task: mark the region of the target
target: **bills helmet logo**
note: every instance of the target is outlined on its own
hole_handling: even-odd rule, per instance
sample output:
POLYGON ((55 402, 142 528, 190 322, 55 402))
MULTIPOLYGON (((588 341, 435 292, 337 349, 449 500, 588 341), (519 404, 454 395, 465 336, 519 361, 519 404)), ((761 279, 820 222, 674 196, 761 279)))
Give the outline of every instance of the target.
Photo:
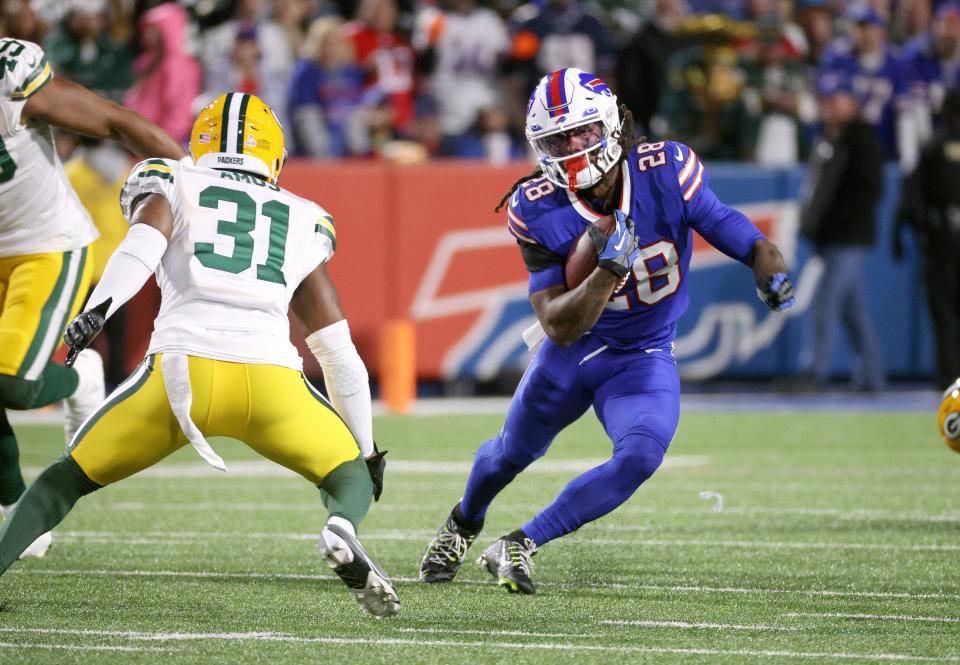
POLYGON ((584 72, 579 75, 580 85, 592 92, 592 93, 612 97, 613 94, 609 87, 599 78, 592 74, 584 72))

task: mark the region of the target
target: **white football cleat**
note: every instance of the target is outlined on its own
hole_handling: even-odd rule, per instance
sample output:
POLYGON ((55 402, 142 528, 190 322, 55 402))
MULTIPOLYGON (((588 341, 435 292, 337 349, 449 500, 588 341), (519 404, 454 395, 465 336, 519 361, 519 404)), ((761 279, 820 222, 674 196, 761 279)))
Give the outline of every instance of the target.
MULTIPOLYGON (((18 558, 23 559, 27 557, 43 558, 50 547, 52 543, 52 532, 46 532, 36 539, 18 558)), ((0 506, 0 512, 6 520, 13 511, 15 504, 8 506, 0 506)))
POLYGON ((71 443, 73 438, 83 423, 103 402, 105 398, 105 382, 102 358, 95 350, 85 349, 79 353, 75 361, 74 368, 78 373, 79 379, 78 385, 74 393, 65 399, 64 428, 66 443, 68 447, 71 443))
POLYGON ((358 540, 345 529, 333 524, 327 524, 321 533, 318 543, 318 550, 321 557, 348 587, 362 609, 378 618, 385 618, 393 616, 399 612, 400 606, 399 598, 389 578, 367 554, 358 540))

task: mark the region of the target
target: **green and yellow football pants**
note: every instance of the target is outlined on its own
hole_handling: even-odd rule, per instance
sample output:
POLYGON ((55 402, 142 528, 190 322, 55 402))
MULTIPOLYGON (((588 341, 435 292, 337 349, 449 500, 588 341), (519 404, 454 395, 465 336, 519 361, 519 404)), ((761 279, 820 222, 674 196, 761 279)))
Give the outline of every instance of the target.
MULTIPOLYGON (((318 487, 328 474, 342 464, 360 458, 360 450, 351 432, 328 402, 295 370, 273 365, 246 364, 189 356, 188 363, 192 399, 190 417, 205 437, 222 436, 240 440, 265 457, 303 476, 318 487)), ((188 443, 169 404, 161 367, 161 353, 148 357, 83 425, 71 444, 70 454, 88 478, 100 485, 111 484, 151 466, 188 443)))
POLYGON ((0 374, 28 381, 36 381, 61 343, 61 336, 68 322, 78 313, 89 288, 93 265, 88 247, 63 253, 47 253, 6 257, 0 257, 0 374))

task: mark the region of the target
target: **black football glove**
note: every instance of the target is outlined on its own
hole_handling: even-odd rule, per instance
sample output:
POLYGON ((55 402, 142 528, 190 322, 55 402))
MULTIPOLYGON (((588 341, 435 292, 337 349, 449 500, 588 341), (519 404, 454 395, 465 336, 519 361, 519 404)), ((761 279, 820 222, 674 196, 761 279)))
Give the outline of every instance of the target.
POLYGON ((779 272, 767 278, 764 283, 758 285, 757 292, 759 298, 763 302, 772 310, 777 311, 783 311, 792 307, 796 304, 792 282, 785 273, 779 272))
POLYGON ((383 480, 386 463, 384 457, 388 451, 379 451, 374 441, 373 452, 370 456, 365 458, 365 462, 374 487, 374 500, 378 502, 383 490, 383 480))
POLYGON ((638 243, 635 234, 633 221, 618 210, 614 212, 616 217, 616 228, 608 238, 596 224, 591 223, 587 230, 598 254, 598 266, 615 274, 622 280, 630 274, 633 264, 639 256, 638 243))
POLYGON ((112 297, 92 309, 82 312, 70 322, 63 335, 64 342, 68 345, 68 352, 65 362, 66 367, 72 367, 80 351, 88 347, 102 330, 106 319, 106 314, 112 302, 112 297))

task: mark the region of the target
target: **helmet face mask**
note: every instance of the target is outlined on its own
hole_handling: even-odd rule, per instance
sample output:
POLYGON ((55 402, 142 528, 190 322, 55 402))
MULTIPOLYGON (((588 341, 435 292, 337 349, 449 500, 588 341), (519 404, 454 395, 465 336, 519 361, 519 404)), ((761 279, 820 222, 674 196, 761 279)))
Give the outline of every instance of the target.
POLYGON ((243 171, 263 177, 276 183, 286 157, 285 143, 282 128, 272 109, 256 96, 240 93, 228 93, 219 97, 203 108, 195 121, 191 134, 190 151, 195 164, 202 167, 243 171))
POLYGON ((605 174, 619 162, 622 150, 619 140, 619 132, 622 125, 615 97, 606 85, 593 75, 574 68, 568 68, 553 72, 544 77, 533 91, 528 105, 526 121, 526 136, 537 156, 538 161, 547 179, 560 187, 572 190, 586 189, 596 185, 605 174))

